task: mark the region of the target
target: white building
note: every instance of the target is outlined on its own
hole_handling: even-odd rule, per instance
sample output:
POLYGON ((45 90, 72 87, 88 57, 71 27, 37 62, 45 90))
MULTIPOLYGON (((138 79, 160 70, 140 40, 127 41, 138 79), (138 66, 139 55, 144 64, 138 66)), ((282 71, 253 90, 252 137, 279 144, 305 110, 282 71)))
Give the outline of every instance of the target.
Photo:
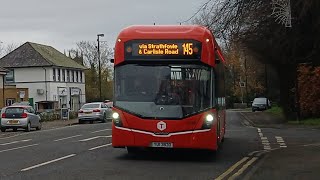
POLYGON ((62 107, 66 107, 72 110, 78 110, 82 104, 86 102, 85 93, 85 78, 84 71, 86 68, 82 65, 74 60, 66 56, 52 47, 35 43, 27 42, 16 49, 4 57, 0 59, 0 66, 9 70, 5 78, 5 83, 8 85, 16 85, 17 88, 29 88, 29 102, 39 109, 57 109, 62 107))

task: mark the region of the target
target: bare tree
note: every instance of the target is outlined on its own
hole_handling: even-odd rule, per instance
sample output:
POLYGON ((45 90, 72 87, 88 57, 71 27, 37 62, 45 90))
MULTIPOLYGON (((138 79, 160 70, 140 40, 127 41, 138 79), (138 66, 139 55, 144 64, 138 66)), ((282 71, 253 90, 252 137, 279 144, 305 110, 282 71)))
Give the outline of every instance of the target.
MULTIPOLYGON (((98 61, 99 63, 98 55, 97 46, 96 42, 92 41, 81 41, 77 43, 77 48, 69 51, 69 57, 74 58, 80 56, 83 60, 84 65, 89 68, 86 72, 86 93, 88 101, 94 101, 99 100, 98 93, 97 93, 99 85, 98 82, 99 76, 98 61)), ((100 60, 101 64, 102 94, 103 98, 112 99, 112 84, 113 76, 112 78, 113 72, 113 67, 110 61, 113 57, 113 49, 108 46, 107 42, 100 42, 100 60)))
POLYGON ((4 44, 0 42, 0 57, 2 57, 8 54, 20 46, 19 44, 13 43, 6 45, 4 45, 4 44))
POLYGON ((204 25, 211 29, 215 36, 225 42, 226 46, 225 50, 229 50, 232 43, 237 43, 251 51, 253 56, 261 62, 277 69, 279 75, 281 95, 280 97, 281 103, 287 115, 293 115, 292 111, 296 111, 294 95, 290 89, 295 89, 297 72, 296 71, 298 63, 310 62, 316 64, 320 64, 320 35, 320 31, 319 27, 320 23, 320 2, 317 0, 310 0, 306 1, 300 0, 291 0, 291 8, 290 13, 293 17, 292 22, 292 28, 287 28, 277 23, 276 18, 272 16, 273 8, 271 1, 257 0, 217 0, 219 1, 208 0, 202 8, 193 19, 195 23, 204 25))
POLYGON ((5 47, 5 54, 8 54, 13 51, 21 45, 15 43, 11 43, 9 44, 5 47))

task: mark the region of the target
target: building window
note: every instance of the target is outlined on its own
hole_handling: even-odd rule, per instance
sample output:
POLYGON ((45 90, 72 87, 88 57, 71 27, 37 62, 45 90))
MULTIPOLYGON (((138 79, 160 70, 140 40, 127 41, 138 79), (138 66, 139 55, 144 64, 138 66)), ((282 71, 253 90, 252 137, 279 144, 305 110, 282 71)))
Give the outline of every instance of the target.
POLYGON ((60 70, 62 71, 62 82, 65 82, 65 69, 60 70))
POLYGON ((83 82, 82 79, 82 71, 80 71, 80 82, 82 83, 83 82))
POLYGON ((53 68, 53 81, 56 81, 56 70, 57 69, 53 68))
POLYGON ((70 82, 74 82, 73 79, 74 73, 73 75, 73 70, 70 70, 70 82))
POLYGON ((79 80, 79 73, 78 75, 79 71, 76 71, 76 82, 80 81, 79 80))
POLYGON ((70 82, 70 73, 68 69, 67 72, 67 80, 65 81, 70 82))
POLYGON ((10 70, 6 75, 5 78, 5 82, 11 83, 14 82, 14 70, 10 70))
POLYGON ((6 99, 6 106, 11 106, 14 102, 15 104, 15 99, 9 98, 11 99, 7 98, 9 99, 6 99))
POLYGON ((72 71, 73 73, 73 82, 76 82, 75 78, 77 77, 75 75, 76 71, 72 71))
POLYGON ((58 69, 57 80, 58 81, 60 81, 60 69, 58 69))

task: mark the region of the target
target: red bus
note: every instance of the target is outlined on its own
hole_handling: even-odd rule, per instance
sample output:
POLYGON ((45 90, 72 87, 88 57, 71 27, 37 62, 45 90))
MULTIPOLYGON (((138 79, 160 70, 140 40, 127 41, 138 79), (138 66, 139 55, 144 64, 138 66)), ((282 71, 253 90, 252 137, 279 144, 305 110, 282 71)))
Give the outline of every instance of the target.
POLYGON ((218 45, 212 33, 205 27, 192 25, 184 26, 133 26, 123 29, 118 36, 115 47, 114 70, 114 91, 112 137, 112 146, 116 148, 127 148, 128 152, 134 152, 139 148, 179 148, 217 150, 224 137, 226 124, 225 117, 225 105, 224 58, 218 45))

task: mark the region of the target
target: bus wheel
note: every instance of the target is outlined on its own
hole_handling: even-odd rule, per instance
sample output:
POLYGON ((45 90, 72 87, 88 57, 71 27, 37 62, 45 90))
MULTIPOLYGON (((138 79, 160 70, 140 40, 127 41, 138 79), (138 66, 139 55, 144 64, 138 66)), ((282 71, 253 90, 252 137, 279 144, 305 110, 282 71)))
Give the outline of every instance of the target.
POLYGON ((139 152, 139 149, 136 147, 129 147, 125 148, 127 149, 128 154, 133 154, 131 155, 136 154, 139 152))

